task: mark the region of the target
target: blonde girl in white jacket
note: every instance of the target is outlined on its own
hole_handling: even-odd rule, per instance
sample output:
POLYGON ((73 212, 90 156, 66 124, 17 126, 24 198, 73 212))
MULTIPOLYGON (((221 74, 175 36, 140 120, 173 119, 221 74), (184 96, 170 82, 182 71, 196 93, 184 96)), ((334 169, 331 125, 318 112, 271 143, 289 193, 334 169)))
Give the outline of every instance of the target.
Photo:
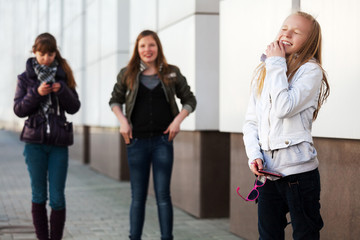
POLYGON ((266 58, 259 66, 252 85, 253 87, 243 130, 246 152, 249 159, 250 171, 259 176, 265 175, 258 171, 263 169, 276 172, 283 176, 279 179, 267 176, 267 181, 263 186, 258 188, 258 227, 260 239, 284 239, 284 229, 287 225, 286 213, 290 212, 294 239, 319 239, 323 223, 320 213, 320 178, 318 170, 318 161, 311 134, 312 123, 316 118, 321 106, 329 95, 329 85, 324 71, 321 66, 321 31, 319 23, 309 14, 302 12, 297 12, 286 18, 275 41, 268 45, 266 51, 266 58))

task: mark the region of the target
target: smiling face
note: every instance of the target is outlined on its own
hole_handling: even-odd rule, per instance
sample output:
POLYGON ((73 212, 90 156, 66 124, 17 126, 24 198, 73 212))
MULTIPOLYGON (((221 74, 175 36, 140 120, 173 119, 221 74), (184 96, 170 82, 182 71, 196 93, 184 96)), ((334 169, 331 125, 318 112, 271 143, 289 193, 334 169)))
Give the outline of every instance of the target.
POLYGON ((286 55, 291 55, 289 54, 297 53, 303 45, 307 39, 310 33, 311 27, 311 21, 299 15, 293 14, 286 19, 283 24, 282 28, 281 28, 277 37, 277 40, 284 45, 286 55))
POLYGON ((158 47, 155 40, 152 36, 145 36, 139 40, 138 47, 138 51, 140 58, 143 62, 149 66, 154 66, 158 55, 158 47))

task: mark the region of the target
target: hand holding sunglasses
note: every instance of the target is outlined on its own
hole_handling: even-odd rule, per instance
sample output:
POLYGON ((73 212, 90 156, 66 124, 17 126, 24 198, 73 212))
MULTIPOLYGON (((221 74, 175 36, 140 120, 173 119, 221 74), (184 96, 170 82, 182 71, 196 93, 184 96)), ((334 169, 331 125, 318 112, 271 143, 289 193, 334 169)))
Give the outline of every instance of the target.
POLYGON ((266 177, 262 176, 257 176, 257 177, 255 181, 253 189, 250 192, 246 198, 245 198, 239 193, 240 187, 237 188, 237 193, 240 197, 246 201, 254 201, 258 198, 259 194, 258 190, 256 189, 259 187, 263 187, 266 182, 266 177))

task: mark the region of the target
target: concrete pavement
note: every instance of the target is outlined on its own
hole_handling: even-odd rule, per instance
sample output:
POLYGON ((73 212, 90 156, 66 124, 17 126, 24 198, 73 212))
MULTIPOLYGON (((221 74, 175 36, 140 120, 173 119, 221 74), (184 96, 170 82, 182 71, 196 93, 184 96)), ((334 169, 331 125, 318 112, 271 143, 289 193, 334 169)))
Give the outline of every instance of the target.
MULTIPOLYGON (((96 172, 87 166, 76 161, 70 160, 66 191, 67 207, 67 218, 64 235, 64 240, 128 240, 128 222, 130 199, 130 182, 121 182, 111 179, 96 172)), ((0 130, 0 240, 25 240, 36 239, 32 225, 31 214, 31 193, 28 173, 22 154, 24 144, 18 140, 18 133, 0 130)), ((176 240, 242 240, 228 231, 229 225, 229 219, 213 219, 207 220, 197 219, 174 207, 174 236, 176 240)), ((155 240, 160 239, 159 224, 158 226, 156 203, 154 197, 148 196, 145 225, 143 232, 143 240, 155 240)))

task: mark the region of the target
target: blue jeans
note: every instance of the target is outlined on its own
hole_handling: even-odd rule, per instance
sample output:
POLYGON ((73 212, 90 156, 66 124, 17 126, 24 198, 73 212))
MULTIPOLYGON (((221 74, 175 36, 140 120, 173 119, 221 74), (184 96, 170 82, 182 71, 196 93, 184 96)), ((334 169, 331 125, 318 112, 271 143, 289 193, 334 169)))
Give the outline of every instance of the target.
POLYGON ((173 163, 173 143, 168 141, 168 135, 164 135, 141 139, 132 139, 131 143, 127 146, 127 153, 129 165, 132 196, 132 200, 130 210, 130 239, 135 240, 141 239, 142 231, 144 223, 145 213, 145 206, 147 197, 150 172, 151 165, 153 170, 153 179, 158 211, 158 215, 162 240, 168 240, 173 239, 172 231, 173 227, 173 208, 170 193, 170 185, 173 163))
POLYGON ((32 144, 26 143, 24 151, 25 161, 27 165, 29 174, 30 176, 32 192, 32 202, 42 204, 47 201, 47 182, 49 182, 49 187, 50 205, 52 209, 57 210, 65 209, 65 184, 67 175, 68 163, 68 147, 59 147, 50 145, 38 144, 32 144))
POLYGON ((272 181, 268 180, 263 187, 258 188, 259 192, 258 205, 258 228, 261 240, 280 240, 284 239, 284 230, 287 225, 287 220, 286 215, 289 211, 293 230, 293 240, 309 240, 320 239, 320 230, 323 226, 323 222, 320 213, 320 178, 318 168, 312 171, 288 176, 276 181, 272 181))

